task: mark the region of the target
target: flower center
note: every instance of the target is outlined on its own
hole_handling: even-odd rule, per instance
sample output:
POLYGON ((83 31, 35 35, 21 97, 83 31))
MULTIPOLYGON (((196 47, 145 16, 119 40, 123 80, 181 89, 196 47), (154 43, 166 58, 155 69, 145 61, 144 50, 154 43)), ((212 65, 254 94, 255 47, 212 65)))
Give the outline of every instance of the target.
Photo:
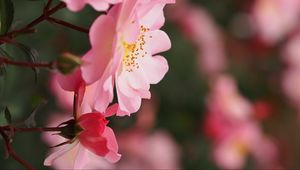
MULTIPOLYGON (((128 43, 124 41, 123 42, 122 46, 123 44, 124 52, 122 62, 124 69, 128 72, 132 72, 135 70, 140 68, 140 66, 138 62, 138 58, 142 58, 146 56, 144 55, 147 55, 147 52, 144 47, 146 43, 145 36, 146 36, 145 33, 149 31, 149 28, 147 28, 142 25, 141 27, 140 25, 140 33, 136 42, 134 43, 128 43)), ((151 39, 151 36, 150 37, 151 39)))

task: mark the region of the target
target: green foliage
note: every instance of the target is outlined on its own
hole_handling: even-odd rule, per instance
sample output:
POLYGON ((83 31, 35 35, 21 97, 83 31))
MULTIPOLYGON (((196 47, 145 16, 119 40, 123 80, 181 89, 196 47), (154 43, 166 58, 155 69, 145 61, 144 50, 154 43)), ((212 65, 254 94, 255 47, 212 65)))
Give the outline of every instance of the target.
POLYGON ((8 32, 10 27, 11 27, 12 22, 14 17, 14 6, 11 0, 0 0, 0 35, 2 35, 8 32))

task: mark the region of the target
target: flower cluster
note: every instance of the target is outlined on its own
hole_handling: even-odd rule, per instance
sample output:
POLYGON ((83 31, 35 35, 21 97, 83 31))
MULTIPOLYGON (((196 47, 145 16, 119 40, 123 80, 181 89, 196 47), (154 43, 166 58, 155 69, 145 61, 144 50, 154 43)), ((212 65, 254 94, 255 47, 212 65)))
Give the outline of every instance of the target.
POLYGON ((64 105, 63 107, 69 112, 73 109, 73 114, 74 118, 61 124, 62 129, 68 129, 59 134, 65 138, 63 143, 59 144, 44 162, 45 165, 60 168, 66 167, 75 169, 90 168, 87 164, 93 164, 92 168, 99 168, 104 168, 95 162, 103 157, 111 163, 117 162, 121 156, 118 152, 118 147, 113 130, 107 126, 109 122, 106 118, 114 115, 121 116, 129 115, 138 111, 141 105, 141 100, 151 98, 150 90, 150 84, 156 84, 162 79, 168 70, 168 64, 165 58, 158 54, 169 49, 171 45, 168 35, 160 29, 164 24, 165 19, 163 9, 166 4, 175 3, 175 0, 105 0, 101 1, 89 0, 63 0, 71 11, 77 12, 82 9, 87 4, 91 5, 96 11, 106 11, 106 13, 99 16, 92 24, 89 31, 89 37, 91 48, 83 55, 81 67, 77 68, 70 74, 65 75, 61 74, 57 74, 53 76, 52 87, 60 102, 64 105), (60 163, 64 160, 68 164, 67 166, 60 163), (117 98, 117 103, 112 103, 114 98, 117 98), (116 89, 116 97, 114 97, 114 89, 116 89))

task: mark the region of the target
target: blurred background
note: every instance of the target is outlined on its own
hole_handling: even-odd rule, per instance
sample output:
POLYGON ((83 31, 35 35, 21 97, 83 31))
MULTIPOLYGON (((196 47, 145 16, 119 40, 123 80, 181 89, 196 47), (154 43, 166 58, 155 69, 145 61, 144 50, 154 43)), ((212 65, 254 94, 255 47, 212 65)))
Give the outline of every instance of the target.
MULTIPOLYGON (((169 5, 165 8, 166 24, 162 29, 168 34, 172 42, 172 48, 162 55, 168 60, 170 70, 159 84, 151 85, 152 99, 144 101, 139 112, 127 117, 110 117, 110 125, 115 131, 120 148, 120 152, 123 156, 120 162, 112 167, 120 169, 273 169, 300 169, 300 137, 299 133, 300 115, 300 0, 177 0, 177 4, 169 5)), ((34 72, 30 69, 7 66, 0 76, 0 108, 9 107, 14 123, 21 124, 29 117, 32 110, 42 101, 48 101, 39 108, 35 116, 36 121, 31 121, 31 126, 45 126, 53 115, 71 113, 60 103, 51 86, 51 73, 47 70, 39 69, 36 82, 34 72)), ((17 41, 37 51, 37 61, 53 61, 63 52, 68 51, 81 56, 90 48, 87 34, 47 22, 43 22, 36 27, 39 32, 17 37, 17 41)), ((17 153, 39 169, 49 169, 42 164, 49 147, 43 140, 41 134, 33 132, 15 134, 13 145, 17 153)), ((19 28, 41 15, 45 0, 14 0, 15 12, 12 29, 19 28)), ((75 14, 65 9, 56 12, 55 17, 82 27, 88 28, 99 14, 89 6, 75 14)), ((23 168, 12 159, 5 159, 4 148, 0 146, 0 169, 18 169, 23 168)), ((20 50, 10 45, 1 45, 0 48, 6 51, 16 60, 24 61, 26 57, 20 50)), ((6 124, 3 112, 0 118, 1 126, 6 124)))

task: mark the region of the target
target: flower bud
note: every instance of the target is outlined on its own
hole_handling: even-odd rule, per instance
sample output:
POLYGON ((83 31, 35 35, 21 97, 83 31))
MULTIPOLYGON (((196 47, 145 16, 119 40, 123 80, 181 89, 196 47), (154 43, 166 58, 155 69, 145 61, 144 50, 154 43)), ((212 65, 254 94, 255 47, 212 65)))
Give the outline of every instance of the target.
POLYGON ((56 62, 56 68, 63 74, 68 74, 75 70, 76 68, 82 64, 82 60, 77 56, 70 53, 65 53, 59 57, 56 62))

